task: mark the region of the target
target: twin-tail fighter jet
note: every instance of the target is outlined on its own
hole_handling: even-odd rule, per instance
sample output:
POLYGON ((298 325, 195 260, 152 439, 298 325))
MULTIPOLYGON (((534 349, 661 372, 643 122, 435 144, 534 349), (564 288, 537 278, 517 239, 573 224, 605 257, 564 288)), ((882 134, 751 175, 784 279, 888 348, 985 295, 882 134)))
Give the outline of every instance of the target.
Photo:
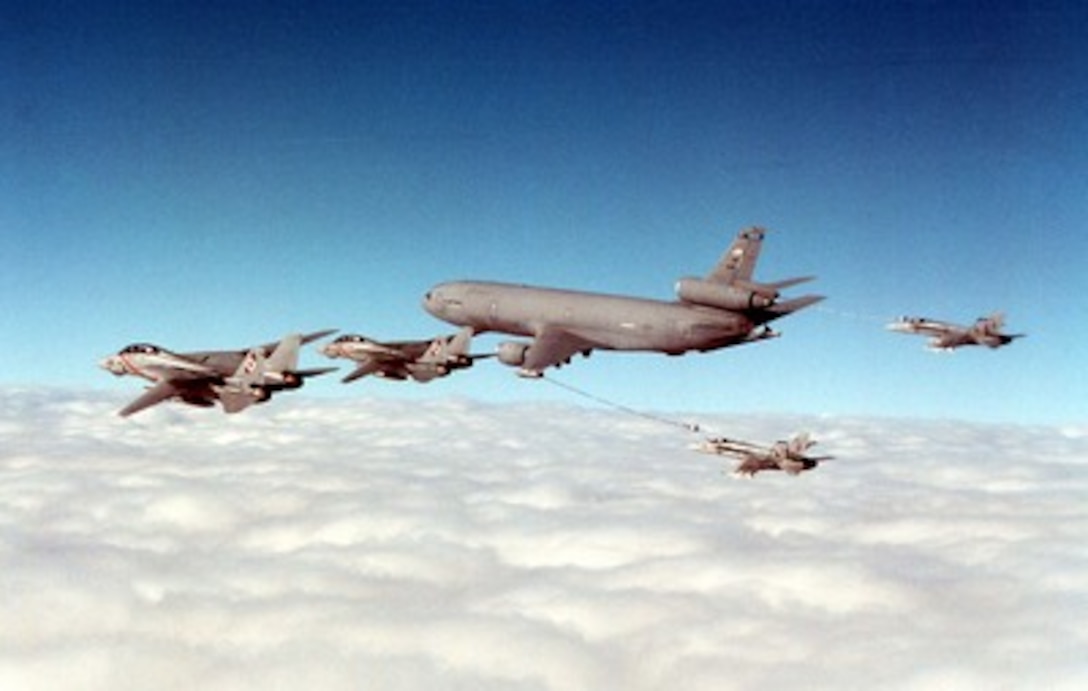
POLYGON ((117 376, 132 375, 149 380, 152 384, 146 392, 120 411, 119 415, 128 416, 167 400, 177 400, 194 406, 211 407, 218 400, 225 413, 236 413, 254 404, 266 402, 277 391, 301 388, 306 378, 326 373, 336 368, 298 369, 299 346, 334 333, 328 330, 305 335, 291 334, 280 341, 244 350, 175 353, 151 344, 142 343, 131 345, 100 361, 100 366, 117 376))
POLYGON ((507 341, 500 344, 496 356, 505 364, 519 368, 519 376, 540 377, 547 368, 568 363, 575 354, 589 355, 593 350, 644 351, 678 355, 691 351, 703 352, 776 337, 766 324, 824 299, 814 294, 779 302, 780 290, 813 279, 809 276, 762 284, 752 279, 765 231, 759 227, 742 231, 712 271, 704 278, 681 278, 676 285, 677 301, 666 301, 484 281, 445 282, 434 287, 424 296, 424 309, 441 320, 481 333, 491 331, 532 338, 530 342, 507 341))
POLYGON ((372 374, 381 378, 400 380, 410 379, 423 383, 448 375, 454 371, 471 367, 477 359, 486 358, 492 355, 473 355, 468 353, 473 329, 466 327, 456 334, 437 337, 432 340, 389 342, 379 342, 356 334, 344 335, 327 344, 321 349, 323 354, 331 358, 348 358, 359 363, 354 371, 342 379, 345 384, 372 374))
POLYGON ((969 345, 982 345, 993 349, 1007 345, 1017 338, 1021 338, 1025 334, 1005 334, 1001 332, 1004 322, 1004 315, 998 312, 986 317, 980 317, 971 327, 919 317, 903 317, 887 326, 889 330, 901 333, 931 336, 927 347, 932 350, 945 351, 969 345))
POLYGON ((791 475, 795 475, 815 468, 823 461, 832 459, 832 456, 806 456, 806 451, 817 443, 806 433, 801 433, 788 440, 778 440, 768 448, 748 442, 723 438, 711 438, 694 448, 704 453, 733 456, 742 460, 733 471, 738 475, 752 477, 760 471, 779 470, 791 475))

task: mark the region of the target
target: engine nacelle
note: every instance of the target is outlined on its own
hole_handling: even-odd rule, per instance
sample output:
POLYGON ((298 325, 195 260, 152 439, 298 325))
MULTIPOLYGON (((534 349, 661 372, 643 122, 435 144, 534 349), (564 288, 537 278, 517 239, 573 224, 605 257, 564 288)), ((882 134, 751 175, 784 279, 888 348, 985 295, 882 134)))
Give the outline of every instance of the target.
POLYGON ((765 308, 771 306, 778 297, 778 292, 772 289, 762 290, 755 286, 749 287, 741 287, 708 281, 696 278, 681 278, 676 285, 676 293, 681 300, 695 304, 730 310, 741 310, 765 308))
POLYGON ((501 363, 511 366, 520 366, 524 364, 527 351, 531 345, 527 343, 510 341, 499 344, 497 351, 497 357, 501 363))

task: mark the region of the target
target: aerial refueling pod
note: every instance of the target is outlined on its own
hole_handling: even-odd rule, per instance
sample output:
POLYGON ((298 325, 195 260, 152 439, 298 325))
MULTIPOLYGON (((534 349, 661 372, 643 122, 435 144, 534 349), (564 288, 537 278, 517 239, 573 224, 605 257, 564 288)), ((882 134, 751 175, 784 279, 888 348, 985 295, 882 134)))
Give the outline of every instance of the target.
POLYGON ((733 284, 718 283, 697 278, 681 278, 676 285, 676 293, 681 301, 728 310, 742 310, 766 308, 772 306, 780 294, 776 289, 758 284, 733 282, 733 284))
POLYGON ((500 362, 510 366, 520 366, 524 364, 527 351, 531 345, 529 343, 508 341, 502 343, 498 346, 497 355, 500 362))

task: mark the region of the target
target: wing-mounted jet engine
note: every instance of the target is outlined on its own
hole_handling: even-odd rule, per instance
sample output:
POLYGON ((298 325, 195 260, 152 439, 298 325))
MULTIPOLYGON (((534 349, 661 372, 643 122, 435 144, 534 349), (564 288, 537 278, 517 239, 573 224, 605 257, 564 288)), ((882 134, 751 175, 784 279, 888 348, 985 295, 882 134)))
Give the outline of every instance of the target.
POLYGON ((530 347, 530 343, 511 341, 506 341, 499 344, 497 348, 497 357, 500 362, 509 366, 520 367, 526 362, 526 354, 530 347))
MULTIPOLYGON (((540 378, 543 374, 542 370, 525 366, 536 358, 541 346, 537 343, 530 343, 514 341, 504 341, 498 345, 496 353, 497 359, 504 364, 519 368, 518 375, 525 378, 540 378)), ((589 357, 592 352, 591 348, 578 349, 576 342, 567 346, 573 348, 552 363, 551 366, 560 367, 571 362, 574 355, 580 352, 585 357, 589 357)), ((543 357, 551 357, 546 351, 543 357)))

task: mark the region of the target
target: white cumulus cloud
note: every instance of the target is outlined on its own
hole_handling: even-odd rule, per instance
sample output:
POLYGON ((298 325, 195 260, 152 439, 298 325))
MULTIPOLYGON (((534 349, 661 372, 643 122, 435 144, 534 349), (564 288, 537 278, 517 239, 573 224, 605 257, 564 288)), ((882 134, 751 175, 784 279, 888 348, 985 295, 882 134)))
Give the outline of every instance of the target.
POLYGON ((557 405, 491 405, 468 401, 309 400, 291 395, 234 417, 169 404, 127 420, 113 414, 123 400, 102 394, 7 390, 0 406, 0 688, 25 690, 226 689, 817 689, 1088 688, 1088 549, 1088 435, 1085 428, 988 425, 934 421, 783 416, 706 417, 700 422, 730 436, 770 441, 807 428, 836 459, 797 478, 767 472, 750 481, 729 476, 727 462, 688 449, 699 436, 635 415, 557 405))

